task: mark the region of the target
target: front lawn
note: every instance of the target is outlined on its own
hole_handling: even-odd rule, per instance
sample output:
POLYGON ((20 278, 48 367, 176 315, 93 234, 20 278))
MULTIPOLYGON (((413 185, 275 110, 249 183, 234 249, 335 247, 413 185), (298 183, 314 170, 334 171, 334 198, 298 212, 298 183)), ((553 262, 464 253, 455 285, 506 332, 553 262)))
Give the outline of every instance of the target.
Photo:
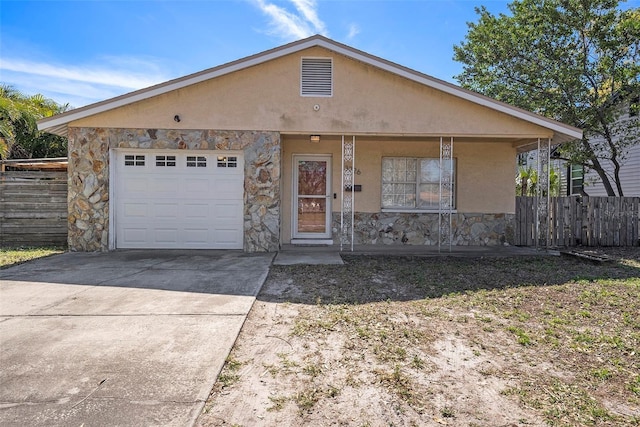
POLYGON ((640 249, 611 250, 616 262, 595 264, 572 258, 543 256, 523 258, 416 258, 344 256, 345 266, 273 266, 197 424, 201 426, 248 425, 361 426, 640 426, 640 249))

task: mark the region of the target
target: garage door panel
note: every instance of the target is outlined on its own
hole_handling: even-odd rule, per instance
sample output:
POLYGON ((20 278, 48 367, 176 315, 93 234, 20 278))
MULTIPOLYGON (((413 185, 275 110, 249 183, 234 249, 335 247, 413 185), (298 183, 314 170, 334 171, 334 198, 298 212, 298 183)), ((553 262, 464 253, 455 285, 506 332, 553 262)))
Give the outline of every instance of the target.
POLYGON ((125 155, 134 156, 135 162, 140 163, 140 152, 116 152, 115 218, 116 248, 170 248, 241 249, 243 245, 243 205, 244 177, 242 156, 222 157, 228 160, 226 164, 236 167, 218 167, 216 152, 198 153, 185 153, 153 151, 143 153, 146 157, 145 165, 125 164, 125 155))
POLYGON ((155 242, 160 243, 177 243, 177 229, 173 228, 153 228, 153 237, 155 242))
POLYGON ((154 203, 151 210, 152 212, 152 216, 158 219, 166 220, 167 219, 173 219, 177 220, 180 219, 180 206, 178 202, 174 202, 172 203, 154 203))
POLYGON ((123 242, 129 245, 137 245, 144 244, 148 240, 147 233, 148 230, 145 228, 126 227, 122 229, 121 238, 123 242))
POLYGON ((209 190, 213 187, 210 178, 206 177, 197 179, 195 178, 183 178, 183 183, 184 194, 187 196, 198 196, 209 195, 209 190))
POLYGON ((215 220, 235 219, 239 208, 242 204, 239 202, 234 202, 236 203, 230 202, 232 203, 219 203, 214 206, 214 211, 213 215, 215 220))
POLYGON ((206 244, 209 239, 209 228, 185 228, 183 234, 185 243, 193 245, 194 244, 206 244))
POLYGON ((148 207, 146 203, 125 202, 123 205, 123 213, 124 217, 131 218, 146 218, 148 215, 148 207))
POLYGON ((237 195, 240 191, 240 195, 244 187, 243 182, 236 179, 231 179, 227 177, 221 177, 216 180, 215 185, 215 191, 219 194, 226 194, 230 196, 237 195))
POLYGON ((149 181, 147 177, 137 177, 133 176, 129 178, 125 184, 126 190, 128 194, 135 194, 133 193, 145 194, 148 190, 148 181, 149 181))
POLYGON ((236 237, 235 236, 235 229, 218 229, 214 230, 214 239, 218 245, 234 245, 236 237))
POLYGON ((211 205, 208 203, 194 204, 196 203, 189 203, 184 205, 185 207, 185 219, 189 220, 196 219, 205 220, 211 217, 210 213, 212 209, 211 205))
POLYGON ((153 194, 159 196, 165 195, 166 196, 173 197, 179 194, 178 192, 180 187, 178 182, 176 182, 176 176, 156 176, 148 182, 148 191, 153 194))

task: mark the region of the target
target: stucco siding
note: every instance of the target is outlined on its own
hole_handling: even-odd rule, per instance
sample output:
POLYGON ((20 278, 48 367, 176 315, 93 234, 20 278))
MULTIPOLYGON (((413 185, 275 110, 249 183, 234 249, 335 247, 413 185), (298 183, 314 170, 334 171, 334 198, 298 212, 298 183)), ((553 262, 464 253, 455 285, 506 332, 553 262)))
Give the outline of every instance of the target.
POLYGON ((332 52, 320 47, 315 47, 268 62, 79 120, 72 123, 73 127, 108 127, 131 128, 138 127, 184 129, 202 128, 226 130, 241 129, 258 129, 288 133, 333 133, 405 135, 431 135, 482 136, 512 139, 554 136, 550 130, 422 85, 392 73, 332 52), (333 58, 334 88, 332 97, 300 97, 300 60, 307 56, 333 58), (174 121, 174 115, 180 115, 180 123, 174 121))

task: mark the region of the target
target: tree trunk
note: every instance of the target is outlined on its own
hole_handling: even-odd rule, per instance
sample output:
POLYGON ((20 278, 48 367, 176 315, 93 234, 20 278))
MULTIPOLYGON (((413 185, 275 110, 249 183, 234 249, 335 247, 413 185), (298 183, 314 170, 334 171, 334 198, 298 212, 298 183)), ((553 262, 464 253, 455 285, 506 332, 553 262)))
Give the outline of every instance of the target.
POLYGON ((599 176, 606 191, 608 196, 616 196, 615 192, 611 184, 609 179, 599 161, 593 150, 589 144, 588 140, 583 138, 582 143, 585 147, 590 156, 589 156, 592 163, 591 167, 599 176))

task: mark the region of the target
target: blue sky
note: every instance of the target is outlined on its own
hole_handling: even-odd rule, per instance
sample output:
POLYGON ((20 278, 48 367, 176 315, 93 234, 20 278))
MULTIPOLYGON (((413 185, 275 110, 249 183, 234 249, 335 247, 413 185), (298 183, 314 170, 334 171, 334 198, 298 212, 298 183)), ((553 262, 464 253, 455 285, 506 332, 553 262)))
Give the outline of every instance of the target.
MULTIPOLYGON (((423 0, 401 1, 280 0, 118 1, 22 1, 0 0, 0 82, 11 85, 26 94, 40 93, 60 103, 78 107, 222 64, 316 34, 321 34, 343 43, 444 80, 454 82, 453 76, 461 72, 461 65, 452 60, 453 46, 464 40, 468 21, 476 21, 475 7, 484 5, 493 13, 507 12, 507 2, 495 0, 423 0)), ((640 0, 632 0, 627 6, 638 5, 640 0)))

